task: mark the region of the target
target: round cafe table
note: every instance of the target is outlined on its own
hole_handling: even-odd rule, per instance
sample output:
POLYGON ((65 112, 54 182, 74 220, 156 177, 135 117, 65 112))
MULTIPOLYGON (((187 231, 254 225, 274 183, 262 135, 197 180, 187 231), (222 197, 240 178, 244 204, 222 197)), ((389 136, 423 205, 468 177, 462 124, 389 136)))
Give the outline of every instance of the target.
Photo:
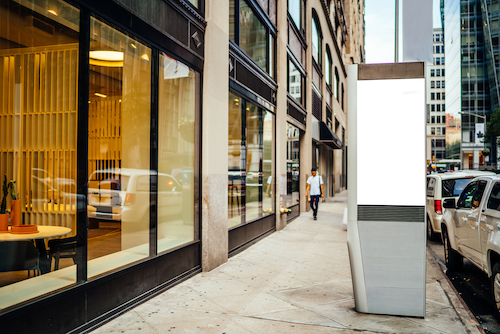
MULTIPOLYGON (((27 240, 34 240, 39 253, 40 265, 39 263, 40 270, 42 274, 46 273, 50 271, 51 265, 49 257, 46 250, 45 243, 43 239, 51 237, 55 237, 65 235, 71 232, 71 229, 67 227, 57 226, 37 226, 39 232, 35 233, 19 234, 4 233, 0 233, 0 242, 18 241, 27 240)), ((10 232, 10 226, 9 229, 10 232)))

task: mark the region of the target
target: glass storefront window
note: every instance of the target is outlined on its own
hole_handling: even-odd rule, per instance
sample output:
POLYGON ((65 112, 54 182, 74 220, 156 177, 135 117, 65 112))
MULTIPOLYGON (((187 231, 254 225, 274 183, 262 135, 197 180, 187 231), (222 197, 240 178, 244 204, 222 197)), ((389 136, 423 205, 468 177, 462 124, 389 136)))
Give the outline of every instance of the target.
POLYGON ((90 68, 89 97, 88 164, 89 179, 88 186, 88 214, 89 220, 88 243, 88 277, 93 277, 139 260, 149 256, 150 196, 150 179, 157 173, 150 171, 150 121, 151 81, 151 49, 136 39, 121 32, 95 18, 91 18, 90 68))
POLYGON ((160 58, 159 99, 159 129, 158 196, 158 252, 166 251, 194 240, 194 215, 195 123, 197 90, 199 79, 197 74, 187 66, 163 53, 160 58))
POLYGON ((229 98, 228 147, 228 215, 229 227, 233 227, 241 224, 243 213, 243 198, 242 194, 244 182, 245 169, 242 165, 244 150, 242 132, 242 102, 240 97, 229 93, 229 98))
POLYGON ((0 182, 13 185, 5 197, 6 203, 5 208, 0 207, 0 215, 4 220, 0 227, 0 257, 0 310, 22 302, 76 283, 76 266, 74 260, 76 253, 76 206, 77 202, 76 185, 76 150, 78 102, 78 93, 79 10, 61 1, 2 1, 0 8, 0 93, 0 182), (73 257, 52 261, 52 256, 58 247, 55 241, 60 238, 73 242, 70 252, 73 257), (15 234, 18 225, 33 225, 34 234, 15 234))
POLYGON ((246 141, 246 198, 245 205, 246 221, 250 221, 258 218, 261 211, 262 199, 261 195, 262 191, 262 179, 260 174, 262 159, 261 155, 262 149, 262 127, 260 123, 259 108, 247 102, 246 105, 246 132, 247 134, 246 141))
POLYGON ((299 203, 300 196, 299 195, 299 185, 300 177, 299 179, 300 163, 300 130, 296 127, 288 123, 287 124, 287 186, 286 207, 290 207, 299 203))
MULTIPOLYGON (((89 80, 79 87, 79 69, 86 69, 87 61, 80 62, 80 43, 85 44, 80 35, 80 10, 61 0, 5 0, 0 6, 0 94, 0 190, 4 181, 8 188, 7 194, 0 193, 0 201, 5 198, 5 205, 0 205, 0 310, 4 311, 21 303, 52 293, 155 255, 192 242, 199 237, 197 227, 195 173, 199 173, 198 147, 195 123, 200 106, 200 74, 165 54, 153 60, 153 50, 138 39, 91 16, 86 24, 90 38, 88 58, 89 80), (151 122, 158 121, 158 170, 151 170, 150 164, 156 160, 156 151, 151 159, 151 122), (151 112, 152 92, 158 93, 158 118, 151 112), (151 231, 151 207, 157 207, 157 229, 151 231), (86 112, 81 103, 88 107, 88 130, 79 120, 86 112), (87 154, 88 175, 77 174, 87 154), (77 193, 77 184, 88 185, 88 194, 77 193), (77 232, 88 227, 87 240, 82 240, 77 232), (157 231, 157 248, 150 244, 150 237, 157 231), (152 90, 151 83, 159 74, 159 86, 152 90), (83 220, 80 208, 87 211, 88 221, 83 220), (20 229, 33 229, 33 233, 15 233, 20 229), (82 90, 86 92, 88 84, 89 97, 78 95, 82 90), (88 140, 88 150, 78 151, 88 140), (152 62, 159 65, 156 70, 151 67, 152 62), (156 206, 152 206, 151 198, 156 198, 156 206), (86 252, 87 258, 79 256, 86 252)), ((190 2, 198 6, 197 0, 190 2)))
POLYGON ((264 216, 274 212, 274 202, 272 198, 274 193, 273 166, 273 142, 274 117, 272 113, 264 110, 263 113, 263 155, 262 172, 264 188, 263 202, 262 207, 262 212, 264 216))
POLYGON ((229 228, 257 219, 270 214, 274 213, 274 177, 273 173, 274 167, 273 159, 274 133, 274 115, 270 112, 248 102, 229 92, 229 153, 228 160, 229 164, 228 177, 228 214, 229 228))

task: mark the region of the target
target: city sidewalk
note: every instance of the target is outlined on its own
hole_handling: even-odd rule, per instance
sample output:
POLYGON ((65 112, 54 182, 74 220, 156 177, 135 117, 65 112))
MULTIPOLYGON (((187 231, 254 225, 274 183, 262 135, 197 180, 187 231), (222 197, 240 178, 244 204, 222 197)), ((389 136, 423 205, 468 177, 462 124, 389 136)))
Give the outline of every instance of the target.
POLYGON ((355 311, 346 238, 348 233, 342 223, 344 209, 347 205, 347 191, 320 205, 317 222, 313 220, 311 213, 303 213, 283 230, 272 234, 231 259, 225 264, 210 272, 200 274, 139 305, 92 332, 96 333, 239 333, 353 333, 357 332, 372 333, 483 333, 468 309, 464 305, 432 256, 427 256, 427 302, 425 318, 362 314, 355 311))

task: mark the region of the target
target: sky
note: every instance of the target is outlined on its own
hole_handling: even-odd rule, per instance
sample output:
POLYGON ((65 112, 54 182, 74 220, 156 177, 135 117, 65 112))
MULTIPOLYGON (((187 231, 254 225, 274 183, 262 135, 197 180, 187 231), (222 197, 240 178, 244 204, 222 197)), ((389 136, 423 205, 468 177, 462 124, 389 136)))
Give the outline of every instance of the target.
MULTIPOLYGON (((365 0, 365 39, 366 63, 390 63, 394 62, 394 27, 395 5, 395 0, 365 0)), ((435 28, 440 27, 439 6, 440 0, 433 0, 433 24, 435 28)), ((404 0, 399 0, 400 9, 404 0)))

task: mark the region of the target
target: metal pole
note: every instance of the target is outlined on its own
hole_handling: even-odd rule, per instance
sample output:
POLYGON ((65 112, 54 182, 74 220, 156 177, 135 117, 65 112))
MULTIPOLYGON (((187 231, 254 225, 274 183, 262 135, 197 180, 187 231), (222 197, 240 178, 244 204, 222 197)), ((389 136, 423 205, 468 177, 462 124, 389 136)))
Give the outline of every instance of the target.
POLYGON ((399 0, 395 0, 395 48, 394 53, 395 51, 394 58, 394 62, 397 63, 399 62, 398 52, 399 50, 399 0))

